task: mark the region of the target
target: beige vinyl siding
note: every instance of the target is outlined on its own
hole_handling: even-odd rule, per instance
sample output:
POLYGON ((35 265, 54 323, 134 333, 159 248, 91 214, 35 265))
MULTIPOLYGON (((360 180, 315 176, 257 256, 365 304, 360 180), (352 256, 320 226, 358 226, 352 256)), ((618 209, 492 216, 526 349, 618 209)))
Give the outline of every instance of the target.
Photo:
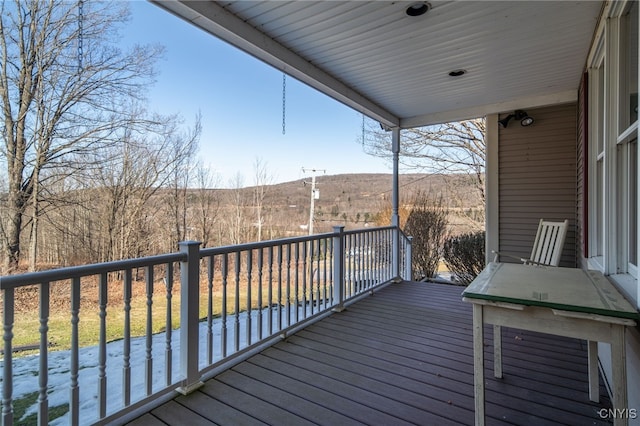
POLYGON ((576 267, 576 234, 575 230, 577 198, 576 105, 573 104, 526 110, 536 120, 532 126, 523 127, 515 120, 511 120, 507 129, 500 129, 499 140, 499 250, 527 258, 530 255, 539 220, 543 218, 549 220, 559 220, 569 219, 570 224, 560 266, 576 267))

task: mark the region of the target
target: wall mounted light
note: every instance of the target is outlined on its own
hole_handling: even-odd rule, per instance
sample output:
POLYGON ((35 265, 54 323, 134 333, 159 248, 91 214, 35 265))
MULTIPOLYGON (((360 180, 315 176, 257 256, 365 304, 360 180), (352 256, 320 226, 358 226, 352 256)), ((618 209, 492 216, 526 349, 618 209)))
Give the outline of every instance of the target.
POLYGON ((529 126, 534 123, 534 119, 530 116, 523 110, 515 110, 513 114, 510 114, 497 122, 504 128, 507 128, 509 121, 513 118, 520 121, 521 126, 529 126))

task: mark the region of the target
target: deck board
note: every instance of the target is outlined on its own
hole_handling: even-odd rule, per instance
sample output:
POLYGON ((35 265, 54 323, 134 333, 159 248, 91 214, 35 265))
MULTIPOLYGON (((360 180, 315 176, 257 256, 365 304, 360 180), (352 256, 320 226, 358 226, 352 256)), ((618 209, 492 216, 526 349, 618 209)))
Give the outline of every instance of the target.
MULTIPOLYGON (((472 425, 474 421, 472 326, 471 305, 461 301, 461 287, 424 283, 403 283, 392 285, 306 328, 217 376, 191 395, 178 397, 129 424, 151 424, 157 420, 170 425, 195 424, 246 425, 260 424, 287 425, 321 424, 326 425, 370 424, 472 425)), ((494 379, 491 328, 487 327, 485 346, 486 406, 487 424, 546 425, 609 425, 597 415, 598 409, 611 407, 602 384, 600 405, 589 401, 586 344, 582 341, 503 327, 503 379, 494 379)))

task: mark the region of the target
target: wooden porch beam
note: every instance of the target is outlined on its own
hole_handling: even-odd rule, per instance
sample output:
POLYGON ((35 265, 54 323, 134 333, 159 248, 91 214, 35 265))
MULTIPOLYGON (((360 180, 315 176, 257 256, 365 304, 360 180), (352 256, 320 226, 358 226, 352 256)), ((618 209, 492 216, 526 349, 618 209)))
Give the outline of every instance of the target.
POLYGON ((570 103, 577 101, 578 93, 578 87, 574 90, 571 90, 542 95, 519 98, 514 100, 479 106, 469 106, 455 110, 435 112, 430 114, 400 119, 400 127, 404 129, 464 120, 487 116, 490 114, 496 114, 517 109, 527 109, 545 106, 570 103))

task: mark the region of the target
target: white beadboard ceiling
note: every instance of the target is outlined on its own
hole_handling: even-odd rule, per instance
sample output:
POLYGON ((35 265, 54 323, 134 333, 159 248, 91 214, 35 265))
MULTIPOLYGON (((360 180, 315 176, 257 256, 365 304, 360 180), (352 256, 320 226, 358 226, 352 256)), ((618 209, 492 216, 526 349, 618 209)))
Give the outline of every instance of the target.
POLYGON ((388 126, 412 127, 484 116, 488 114, 572 101, 576 99, 580 80, 602 5, 597 1, 430 1, 431 11, 420 17, 406 16, 405 9, 416 2, 394 1, 209 1, 153 0, 156 4, 300 80, 388 126), (463 68, 467 73, 459 77, 449 77, 449 71, 463 68))

